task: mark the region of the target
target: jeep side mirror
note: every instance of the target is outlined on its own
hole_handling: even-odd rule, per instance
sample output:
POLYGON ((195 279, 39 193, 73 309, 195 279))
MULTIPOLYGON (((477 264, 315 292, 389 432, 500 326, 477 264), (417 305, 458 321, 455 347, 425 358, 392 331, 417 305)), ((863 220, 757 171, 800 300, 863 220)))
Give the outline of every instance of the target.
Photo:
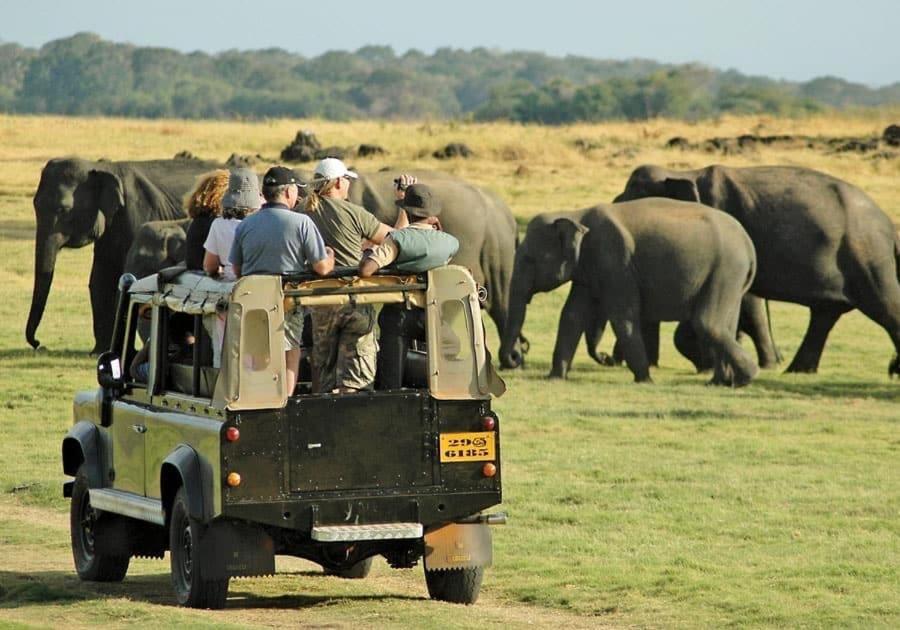
POLYGON ((97 379, 98 383, 102 388, 118 391, 124 389, 125 379, 122 369, 120 357, 115 353, 110 351, 105 351, 98 357, 97 366, 97 379))

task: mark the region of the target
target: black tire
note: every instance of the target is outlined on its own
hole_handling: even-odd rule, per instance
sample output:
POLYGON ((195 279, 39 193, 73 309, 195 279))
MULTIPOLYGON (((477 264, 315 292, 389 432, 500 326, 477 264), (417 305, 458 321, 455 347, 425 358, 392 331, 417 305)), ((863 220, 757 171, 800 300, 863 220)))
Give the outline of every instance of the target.
POLYGON ((201 567, 203 563, 200 554, 203 525, 189 516, 186 493, 183 487, 178 490, 173 503, 169 532, 171 571, 172 582, 178 603, 183 606, 194 608, 219 609, 224 608, 228 588, 229 578, 219 579, 208 579, 203 576, 201 567))
POLYGON ((113 515, 101 513, 91 507, 87 474, 83 465, 77 472, 72 491, 70 510, 70 523, 71 543, 76 571, 80 579, 85 581, 112 582, 122 581, 126 575, 131 556, 112 556, 95 552, 94 535, 98 518, 114 518, 113 515))
POLYGON ((348 569, 338 570, 325 569, 326 574, 348 579, 365 579, 369 574, 372 566, 373 558, 370 557, 357 563, 348 569))
POLYGON ((453 603, 469 605, 473 604, 477 601, 484 572, 484 567, 475 567, 477 568, 424 571, 429 595, 431 599, 453 603))

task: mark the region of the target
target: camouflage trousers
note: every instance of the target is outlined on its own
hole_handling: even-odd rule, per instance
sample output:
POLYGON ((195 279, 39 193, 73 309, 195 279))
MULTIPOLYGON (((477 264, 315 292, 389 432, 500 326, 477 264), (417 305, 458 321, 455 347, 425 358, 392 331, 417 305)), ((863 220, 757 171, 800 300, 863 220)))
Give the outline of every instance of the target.
POLYGON ((371 305, 355 305, 347 304, 338 306, 318 306, 309 308, 312 319, 313 347, 311 356, 314 390, 318 392, 329 392, 337 388, 347 388, 359 390, 371 389, 374 383, 378 348, 375 333, 375 311, 371 305))

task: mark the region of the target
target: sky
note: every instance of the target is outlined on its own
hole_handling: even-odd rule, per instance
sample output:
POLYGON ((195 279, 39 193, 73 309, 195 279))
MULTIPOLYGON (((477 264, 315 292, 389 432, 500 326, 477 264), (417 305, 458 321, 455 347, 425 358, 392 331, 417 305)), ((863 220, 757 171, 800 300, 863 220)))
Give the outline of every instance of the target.
POLYGON ((556 56, 575 55, 606 59, 644 58, 669 63, 697 62, 720 69, 735 69, 743 73, 799 81, 829 75, 876 87, 900 81, 900 0, 620 0, 610 1, 450 0, 445 2, 400 0, 263 0, 259 2, 230 0, 32 0, 3 3, 0 40, 33 47, 86 30, 113 41, 209 52, 279 47, 311 58, 329 50, 353 50, 366 45, 389 45, 399 54, 413 48, 429 53, 441 47, 537 51, 556 56))

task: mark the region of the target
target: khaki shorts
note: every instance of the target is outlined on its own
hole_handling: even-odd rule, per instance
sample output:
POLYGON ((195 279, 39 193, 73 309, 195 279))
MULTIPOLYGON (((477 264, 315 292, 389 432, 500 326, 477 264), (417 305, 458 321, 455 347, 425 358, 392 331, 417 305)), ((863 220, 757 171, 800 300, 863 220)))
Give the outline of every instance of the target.
POLYGON ((284 335, 284 350, 289 351, 293 349, 300 349, 302 342, 304 319, 304 312, 302 308, 298 306, 293 311, 285 312, 284 335))
POLYGON ((348 305, 310 307, 313 329, 313 346, 311 357, 314 382, 318 392, 329 392, 337 388, 347 388, 359 390, 371 389, 374 383, 378 348, 375 333, 375 311, 371 305, 348 305))

